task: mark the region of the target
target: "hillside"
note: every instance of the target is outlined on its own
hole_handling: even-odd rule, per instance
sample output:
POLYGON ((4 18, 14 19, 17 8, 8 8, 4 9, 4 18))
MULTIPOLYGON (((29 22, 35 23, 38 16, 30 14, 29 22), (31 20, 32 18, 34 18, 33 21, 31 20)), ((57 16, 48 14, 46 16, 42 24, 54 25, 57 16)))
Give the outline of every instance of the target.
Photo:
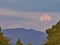
POLYGON ((4 32, 4 35, 9 38, 11 38, 11 41, 10 41, 12 45, 15 45, 16 40, 17 42, 17 40, 19 36, 21 40, 23 44, 24 45, 25 45, 30 42, 34 45, 42 45, 46 37, 46 34, 44 32, 36 31, 32 29, 27 29, 21 28, 18 28, 14 29, 6 29, 1 31, 4 32))

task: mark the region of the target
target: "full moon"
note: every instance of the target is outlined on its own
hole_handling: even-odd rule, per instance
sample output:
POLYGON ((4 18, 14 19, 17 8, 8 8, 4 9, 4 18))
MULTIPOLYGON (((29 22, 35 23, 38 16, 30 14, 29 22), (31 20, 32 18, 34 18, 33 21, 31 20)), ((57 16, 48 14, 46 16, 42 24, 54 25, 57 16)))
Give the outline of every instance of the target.
POLYGON ((40 20, 41 22, 50 21, 51 20, 51 16, 47 14, 42 14, 44 15, 40 16, 40 20))

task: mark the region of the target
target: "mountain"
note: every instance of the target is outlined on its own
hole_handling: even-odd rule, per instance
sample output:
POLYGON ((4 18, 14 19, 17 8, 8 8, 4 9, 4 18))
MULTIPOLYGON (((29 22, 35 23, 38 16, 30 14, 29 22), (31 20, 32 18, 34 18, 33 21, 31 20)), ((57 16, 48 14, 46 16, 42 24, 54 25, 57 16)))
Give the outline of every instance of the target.
POLYGON ((15 45, 15 44, 18 39, 18 36, 23 44, 24 45, 25 45, 30 42, 31 43, 33 44, 31 45, 43 45, 44 42, 46 38, 46 34, 44 32, 36 31, 32 29, 27 29, 22 28, 18 28, 14 29, 6 29, 1 31, 5 34, 3 35, 11 39, 10 41, 11 45, 15 45))

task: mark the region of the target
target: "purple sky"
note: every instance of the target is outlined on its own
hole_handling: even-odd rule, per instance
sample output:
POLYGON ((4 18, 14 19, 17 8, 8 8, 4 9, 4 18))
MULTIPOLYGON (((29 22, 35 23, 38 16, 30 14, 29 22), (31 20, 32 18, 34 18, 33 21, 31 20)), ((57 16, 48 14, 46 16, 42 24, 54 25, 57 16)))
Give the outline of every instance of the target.
MULTIPOLYGON (((60 20, 60 1, 58 0, 0 0, 0 24, 2 28, 2 29, 15 28, 22 28, 31 29, 29 28, 34 29, 38 31, 43 31, 43 32, 48 28, 52 26, 54 23, 55 25, 57 21, 60 20), (41 22, 40 19, 40 18, 42 15, 46 15, 50 16, 51 20, 49 20, 41 22)), ((45 19, 45 18, 44 17, 44 19, 45 19)), ((48 19, 48 18, 47 17, 47 19, 48 19)))

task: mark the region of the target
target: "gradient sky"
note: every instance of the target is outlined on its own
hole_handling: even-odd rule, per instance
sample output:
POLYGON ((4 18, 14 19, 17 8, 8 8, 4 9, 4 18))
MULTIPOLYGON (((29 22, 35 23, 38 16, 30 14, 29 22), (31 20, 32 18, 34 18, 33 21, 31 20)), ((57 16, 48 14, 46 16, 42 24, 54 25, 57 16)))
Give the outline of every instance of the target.
MULTIPOLYGON (((15 28, 22 28, 31 29, 35 29, 35 30, 44 32, 46 29, 50 27, 54 24, 56 24, 57 21, 60 20, 60 0, 0 0, 0 27, 1 25, 2 29, 15 28), (50 16, 51 20, 47 20, 47 21, 44 20, 43 22, 39 20, 41 19, 39 18, 43 15, 47 15, 50 16)), ((48 18, 47 17, 47 19, 48 19, 48 18)))

